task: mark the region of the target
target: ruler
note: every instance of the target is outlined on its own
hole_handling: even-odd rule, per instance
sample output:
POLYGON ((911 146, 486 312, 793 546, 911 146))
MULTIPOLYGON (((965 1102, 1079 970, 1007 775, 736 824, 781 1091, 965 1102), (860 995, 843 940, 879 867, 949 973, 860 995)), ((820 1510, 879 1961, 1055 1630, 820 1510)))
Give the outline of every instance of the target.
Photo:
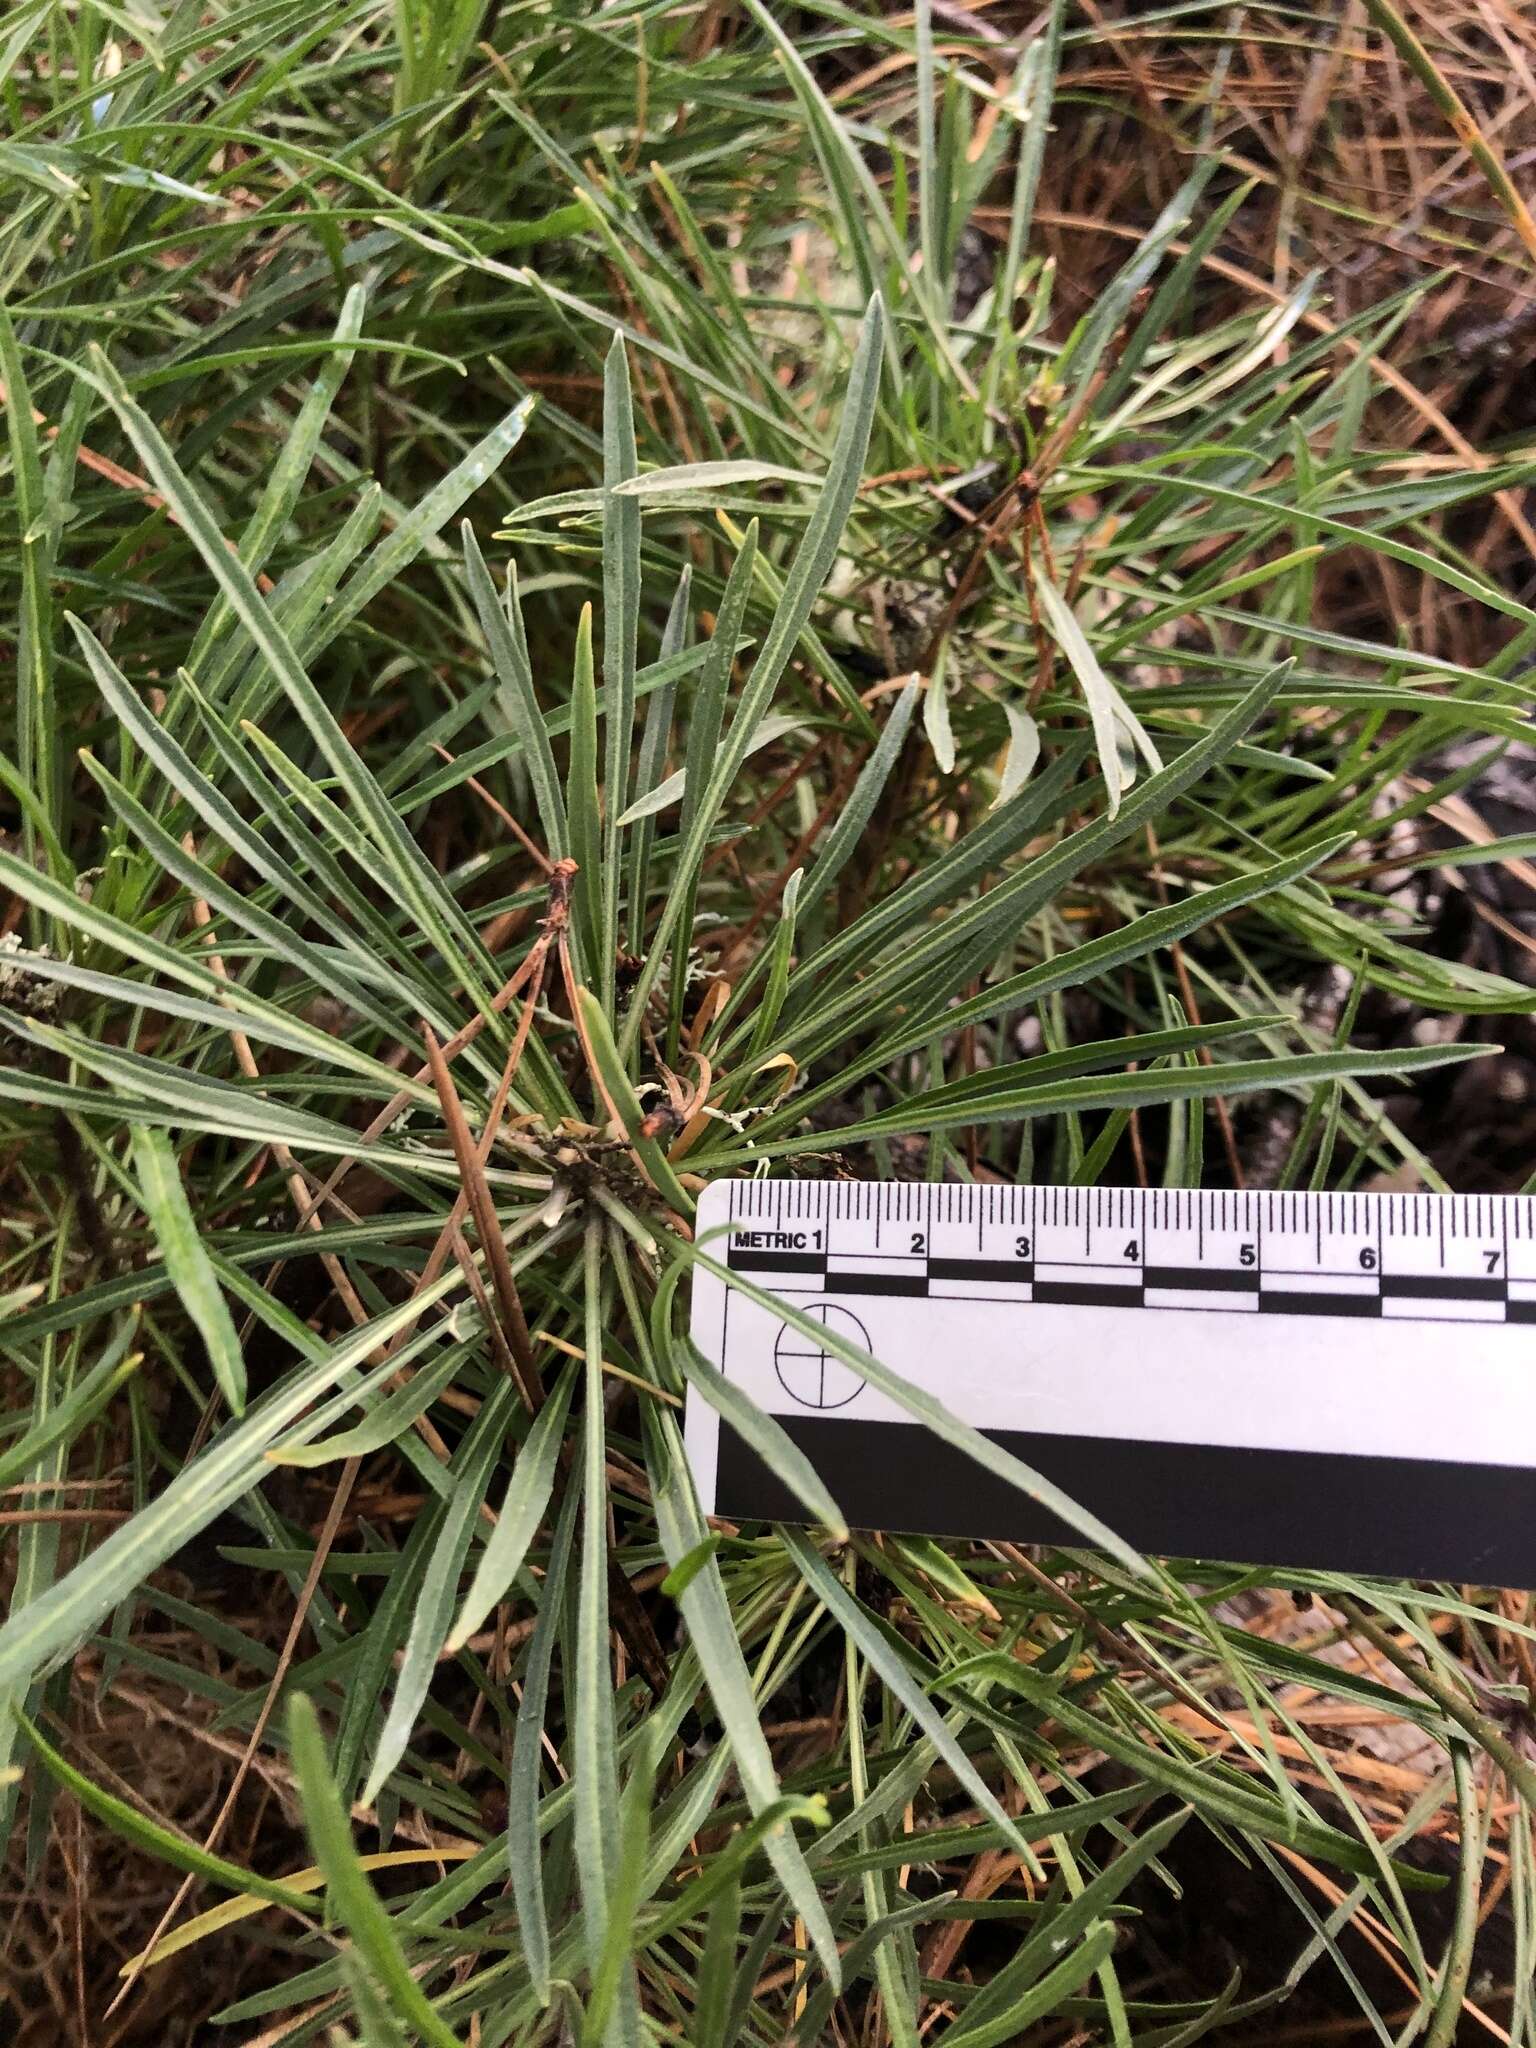
MULTIPOLYGON (((930 1430, 847 1358, 850 1344, 1002 1446, 1145 1553, 1523 1586, 1536 1585, 1536 1197, 1253 1193, 742 1180, 712 1184, 699 1204, 700 1247, 732 1277, 696 1267, 691 1322, 694 1343, 732 1384, 773 1417, 814 1466, 852 1526, 1082 1546, 1070 1525, 930 1430)), ((685 1437, 704 1511, 736 1521, 806 1519, 793 1494, 691 1386, 685 1437)))

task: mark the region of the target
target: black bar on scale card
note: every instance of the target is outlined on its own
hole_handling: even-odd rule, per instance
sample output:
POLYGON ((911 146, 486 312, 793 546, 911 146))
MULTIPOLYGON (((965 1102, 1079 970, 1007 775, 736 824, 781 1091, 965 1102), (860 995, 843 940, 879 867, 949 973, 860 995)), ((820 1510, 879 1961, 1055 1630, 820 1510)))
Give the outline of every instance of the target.
POLYGON ((1227 1268, 1216 1266, 1148 1266, 1143 1274, 1145 1288, 1149 1290, 1204 1291, 1233 1293, 1259 1292, 1261 1282, 1257 1268, 1227 1268))
POLYGON ((835 1271, 828 1268, 826 1283, 829 1293, 916 1298, 925 1297, 928 1292, 927 1272, 903 1273, 852 1271, 835 1271))
POLYGON ((1505 1301, 1507 1284, 1501 1279, 1453 1275, 1388 1275, 1382 1277, 1380 1285, 1383 1296, 1401 1299, 1505 1301))
MULTIPOLYGON (((731 1229, 726 1271, 694 1270, 692 1338, 740 1394, 777 1419, 855 1527, 1082 1547, 1072 1525, 915 1420, 890 1388, 903 1380, 1150 1555, 1536 1587, 1536 1198, 1293 1194, 755 1181, 712 1185, 699 1203, 700 1236, 731 1229), (730 1269, 758 1277, 753 1299, 728 1283, 730 1269), (893 1377, 871 1381, 858 1363, 867 1356, 893 1377)), ((744 1522, 801 1519, 796 1499, 692 1387, 684 1433, 704 1512, 744 1522)))
POLYGON ((1380 1319, 1381 1303, 1379 1294, 1318 1292, 1314 1293, 1301 1290, 1260 1290, 1260 1305, 1261 1312, 1288 1315, 1380 1319))
MULTIPOLYGON (((988 1438, 1041 1474, 1148 1555, 1257 1560, 1284 1566, 1516 1586, 1536 1586, 1536 1470, 1520 1467, 993 1431, 988 1438)), ((1007 1540, 1081 1548, 1085 1541, 1065 1523, 921 1425, 786 1414, 780 1424, 824 1479, 852 1527, 891 1528, 934 1536, 1007 1536, 1007 1540)), ((733 1520, 803 1521, 796 1499, 733 1431, 721 1428, 718 1500, 733 1520)))
POLYGON ((753 1249, 739 1249, 733 1245, 728 1252, 728 1264, 731 1269, 755 1273, 808 1274, 823 1277, 827 1262, 823 1253, 778 1252, 753 1249))
POLYGON ((1143 1302, 1143 1289, 1140 1282, 1069 1282, 1053 1280, 1037 1280, 1034 1285, 1033 1300, 1042 1305, 1125 1308, 1140 1308, 1143 1302))
POLYGON ((927 1270, 930 1281, 1020 1283, 1032 1282, 1034 1273, 1033 1260, 1017 1258, 1011 1260, 936 1256, 929 1257, 927 1270))

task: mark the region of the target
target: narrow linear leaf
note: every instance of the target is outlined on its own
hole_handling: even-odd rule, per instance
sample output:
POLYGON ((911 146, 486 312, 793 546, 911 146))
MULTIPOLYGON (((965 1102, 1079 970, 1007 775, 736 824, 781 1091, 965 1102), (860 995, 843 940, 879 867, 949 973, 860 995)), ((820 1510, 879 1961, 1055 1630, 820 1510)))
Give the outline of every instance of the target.
MULTIPOLYGON (((1047 996, 1082 984, 1177 940, 1269 893, 1284 888, 1349 845, 1351 834, 1322 841, 1281 861, 1259 867, 1140 916, 1115 930, 993 985, 950 1009, 945 1016, 945 1029, 956 1031, 1044 1000, 1047 996)), ((928 1043, 932 1027, 927 1021, 917 1028, 899 1027, 870 1055, 879 1065, 928 1043)))
POLYGON ((1009 744, 993 808, 999 808, 1010 802, 1022 788, 1037 764, 1041 750, 1041 738, 1038 725, 1030 713, 1011 702, 1005 702, 1003 707, 1009 728, 1009 744))
POLYGON ((132 1150, 140 1195, 174 1288, 203 1341, 213 1375, 233 1414, 245 1413, 247 1381, 245 1363, 236 1329, 183 1187, 175 1152, 165 1131, 140 1124, 132 1130, 132 1150))
POLYGON ((612 1012, 617 967, 621 866, 618 847, 619 820, 627 807, 632 754, 640 597, 641 509, 636 501, 616 495, 620 485, 636 477, 637 459, 633 405, 627 355, 621 336, 614 336, 604 366, 603 455, 604 512, 602 544, 604 713, 606 733, 604 788, 606 824, 602 881, 602 936, 596 971, 607 1009, 612 1012))
POLYGON ((566 805, 571 855, 579 865, 574 890, 575 914, 573 930, 586 974, 595 979, 602 946, 602 875, 603 845, 599 777, 597 701, 593 654, 591 605, 585 605, 579 617, 572 670, 570 743, 567 766, 566 805))
POLYGON ((298 1469, 313 1469, 347 1458, 365 1456, 392 1445, 424 1413, 452 1381, 473 1345, 450 1348, 444 1356, 406 1379, 404 1384, 375 1405, 363 1423, 314 1443, 289 1446, 281 1443, 266 1454, 272 1463, 298 1469))
MULTIPOLYGON (((254 1895, 228 1900, 171 1930, 150 1948, 120 1964, 119 1975, 126 1976, 163 1963, 172 1956, 267 1909, 271 1902, 254 1895)), ((480 1845, 442 1843, 429 1848, 374 1852, 360 1855, 359 1864, 366 1871, 461 1863, 481 1853, 480 1845)), ((288 1874, 281 1882, 287 1889, 308 1894, 323 1889, 327 1874, 316 1864, 288 1874)))
POLYGON ((827 1565, 825 1560, 803 1532, 782 1527, 777 1534, 807 1583, 887 1688, 910 1714, 939 1755, 1012 1847, 1027 1860, 1030 1846, 940 1715, 884 1636, 827 1565))
MULTIPOLYGON (((71 1441, 98 1416, 143 1363, 143 1352, 123 1354, 134 1326, 130 1320, 106 1354, 62 1398, 46 1408, 41 1417, 0 1455, 0 1490, 25 1477, 47 1450, 61 1442, 71 1441)), ((19 1313, 30 1295, 40 1290, 21 1290, 0 1298, 0 1319, 19 1313)))
POLYGON ((265 1879, 199 1847, 97 1786, 53 1748, 18 1708, 14 1713, 37 1757, 52 1777, 78 1801, 85 1811, 142 1852, 244 1897, 280 1905, 305 1915, 313 1913, 313 1903, 295 1886, 265 1879))
POLYGON ((485 1401, 454 1463, 453 1482, 439 1537, 423 1575, 393 1694, 362 1797, 371 1806, 406 1750, 443 1650, 457 1594, 459 1576, 496 1460, 500 1454, 507 1422, 518 1397, 513 1382, 503 1379, 485 1401))
POLYGON ((810 1519, 840 1543, 848 1540, 849 1528, 839 1507, 807 1456, 772 1415, 762 1409, 707 1360, 687 1338, 672 1353, 686 1379, 802 1503, 810 1519))
POLYGON ((548 2007, 551 1993, 551 1942, 544 1888, 539 1814, 541 1755, 554 1654, 567 1602, 566 1587, 580 1505, 580 1488, 568 1487, 556 1529, 529 1651, 515 1726, 508 1782, 507 1856, 523 1948, 533 1992, 540 2008, 548 2007))
MULTIPOLYGON (((89 1555, 34 1599, 15 1608, 0 1628, 0 1690, 21 1686, 48 1660, 69 1649, 111 1609, 228 1506, 252 1489, 265 1469, 265 1450, 290 1426, 324 1428, 327 1419, 312 1420, 317 1402, 398 1332, 419 1321, 436 1300, 461 1282, 456 1272, 445 1275, 403 1303, 315 1355, 252 1405, 245 1417, 222 1432, 156 1498, 115 1529, 89 1555)), ((387 1374, 441 1339, 438 1328, 421 1330, 378 1370, 387 1374)))
POLYGON ((1045 616, 1083 691, 1089 710, 1099 759, 1108 792, 1109 817, 1116 817, 1125 783, 1120 757, 1117 718, 1117 697, 1073 611, 1043 571, 1035 571, 1036 590, 1045 616))
POLYGON ((583 1257, 584 1397, 581 1464, 582 1540, 577 1602, 576 1693, 573 1717, 575 1840, 588 1968, 597 1973, 606 1947, 614 1903, 615 1853, 612 1832, 618 1801, 618 1779, 609 1642, 606 1438, 602 1359, 603 1335, 601 1255, 603 1236, 596 1220, 588 1222, 583 1257))
MULTIPOLYGON (((708 1556, 681 1594, 679 1602, 754 1814, 761 1815, 782 1797, 716 1560, 708 1556)), ((670 1566, 675 1570, 707 1536, 691 1492, 681 1440, 669 1417, 648 1405, 645 1420, 660 1538, 670 1566)), ((807 1931, 831 1983, 840 1987, 844 1978, 831 1923, 798 1843, 788 1831, 768 1835, 766 1853, 807 1931)))
POLYGON ((510 573, 507 607, 500 602, 469 521, 462 525, 464 557, 471 598, 496 671, 499 707, 519 742, 536 803, 547 852, 553 860, 564 858, 569 852, 565 811, 547 727, 539 710, 524 630, 515 567, 510 573))
POLYGON ((697 1264, 806 1335, 847 1364, 941 1438, 1078 1530, 1089 1545, 1105 1550, 1137 1578, 1147 1578, 1150 1569, 1140 1555, 1101 1520, 1084 1509, 1043 1476, 955 1416, 935 1396, 921 1389, 845 1338, 832 1326, 816 1323, 791 1301, 759 1288, 741 1273, 725 1267, 695 1246, 679 1241, 674 1246, 680 1263, 697 1264))
POLYGON ((557 1459, 576 1378, 574 1363, 562 1373, 540 1409, 518 1453, 495 1526, 485 1544, 469 1588, 445 1646, 452 1651, 460 1650, 512 1585, 549 1504, 557 1459))
MULTIPOLYGON (((709 832, 836 557, 861 474, 877 404, 884 323, 883 305, 876 295, 865 313, 842 413, 837 440, 820 495, 785 580, 782 596, 685 836, 678 863, 680 877, 696 874, 709 832)), ((637 1040, 650 988, 683 909, 685 894, 675 888, 654 937, 649 976, 643 974, 632 997, 622 1042, 627 1054, 637 1040)))
POLYGON ((695 1205, 657 1141, 644 1132, 645 1113, 630 1082, 599 999, 589 989, 577 989, 578 1009, 586 1041, 597 1075, 633 1149, 658 1192, 683 1216, 692 1216, 695 1205))
POLYGON ((879 738, 805 879, 801 899, 801 914, 808 914, 838 877, 859 846, 887 784, 907 734, 920 691, 915 683, 909 683, 896 697, 879 738))
MULTIPOLYGON (((1386 1074, 1396 1077, 1489 1056, 1501 1048, 1473 1043, 1311 1053, 1205 1066, 1000 1087, 983 1095, 926 1106, 920 1096, 884 1115, 838 1129, 839 1142, 855 1142, 866 1136, 953 1128, 981 1121, 1007 1121, 1084 1110, 1147 1107, 1179 1100, 1279 1090, 1336 1080, 1386 1074)), ((777 1156, 826 1147, 826 1135, 812 1141, 786 1141, 771 1148, 777 1156)))
POLYGON ((806 471, 757 460, 738 459, 703 462, 665 467, 628 477, 611 487, 611 495, 618 498, 667 499, 697 492, 716 493, 729 486, 755 482, 786 482, 813 484, 818 480, 806 471))
POLYGON ((989 2023, 956 2027, 949 2037, 957 2048, 996 2048, 1019 2039, 1025 2029, 1054 2014, 1107 1961, 1115 1946, 1116 1930, 1112 1924, 1102 1922, 1035 1985, 989 2023))
POLYGON ((457 2035, 445 2024, 423 1992, 407 1962, 390 1919, 362 1868, 347 1815, 336 1790, 314 1706, 305 1694, 295 1694, 289 1709, 289 1739, 307 1828, 318 1865, 325 1873, 328 1903, 352 1935, 360 1953, 401 2016, 431 2048, 461 2048, 457 2035))

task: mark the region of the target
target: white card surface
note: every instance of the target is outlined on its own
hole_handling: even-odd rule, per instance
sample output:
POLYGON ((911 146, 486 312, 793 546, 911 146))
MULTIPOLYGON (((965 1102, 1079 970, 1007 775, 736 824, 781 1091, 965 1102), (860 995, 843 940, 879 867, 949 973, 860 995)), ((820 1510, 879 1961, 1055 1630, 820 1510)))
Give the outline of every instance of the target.
MULTIPOLYGON (((1141 1549, 1161 1554, 1518 1584, 1536 1583, 1536 1198, 1319 1195, 740 1180, 713 1185, 699 1206, 700 1247, 741 1285, 697 1268, 691 1327, 697 1348, 805 1452, 852 1525, 1080 1544, 1068 1527, 927 1429, 845 1356, 854 1345, 1021 1459, 1141 1549)), ((792 1494, 691 1388, 685 1435, 705 1511, 736 1521, 805 1518, 792 1494)))

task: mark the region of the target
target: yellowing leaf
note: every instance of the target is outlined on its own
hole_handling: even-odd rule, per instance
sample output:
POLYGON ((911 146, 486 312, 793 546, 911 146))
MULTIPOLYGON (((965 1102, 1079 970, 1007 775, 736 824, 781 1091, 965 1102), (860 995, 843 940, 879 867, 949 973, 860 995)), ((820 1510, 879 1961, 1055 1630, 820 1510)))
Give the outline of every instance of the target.
MULTIPOLYGON (((126 1977, 155 1966, 211 1935, 267 1909, 272 1902, 259 1897, 241 1896, 226 1900, 170 1932, 159 1941, 121 1964, 119 1974, 126 1977)), ((478 1844, 456 1843, 437 1847, 360 1855, 360 1865, 368 1871, 416 1865, 465 1862, 479 1852, 478 1844)), ((325 1876, 318 1866, 309 1866, 285 1877, 282 1882, 294 1892, 311 1893, 323 1887, 325 1876)))

